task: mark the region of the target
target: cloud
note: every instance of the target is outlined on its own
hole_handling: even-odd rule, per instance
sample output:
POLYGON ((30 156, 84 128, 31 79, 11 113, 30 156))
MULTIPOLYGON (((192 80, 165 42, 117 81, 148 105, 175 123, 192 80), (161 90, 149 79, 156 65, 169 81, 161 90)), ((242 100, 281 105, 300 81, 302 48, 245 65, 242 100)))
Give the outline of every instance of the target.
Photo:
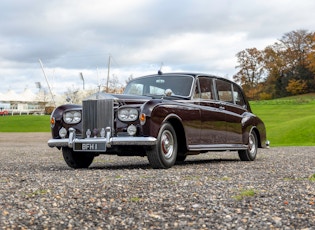
POLYGON ((312 17, 315 6, 315 2, 306 0, 297 1, 289 0, 270 1, 232 0, 212 1, 204 0, 183 0, 179 2, 162 0, 124 0, 110 1, 92 0, 88 1, 80 0, 54 0, 48 1, 30 0, 26 1, 10 0, 2 0, 0 4, 1 11, 0 20, 0 74, 2 85, 2 90, 15 89, 20 92, 26 87, 36 90, 34 82, 46 82, 38 61, 41 58, 50 80, 54 77, 55 90, 61 93, 65 91, 70 87, 81 87, 82 82, 78 74, 83 71, 87 79, 87 85, 94 88, 98 83, 98 79, 103 79, 107 73, 108 58, 111 54, 111 73, 117 76, 123 83, 130 75, 137 76, 148 73, 155 73, 163 62, 163 69, 170 71, 190 71, 203 72, 230 77, 236 72, 236 53, 246 48, 254 47, 261 49, 272 44, 285 33, 299 29, 314 30, 314 25, 312 17))

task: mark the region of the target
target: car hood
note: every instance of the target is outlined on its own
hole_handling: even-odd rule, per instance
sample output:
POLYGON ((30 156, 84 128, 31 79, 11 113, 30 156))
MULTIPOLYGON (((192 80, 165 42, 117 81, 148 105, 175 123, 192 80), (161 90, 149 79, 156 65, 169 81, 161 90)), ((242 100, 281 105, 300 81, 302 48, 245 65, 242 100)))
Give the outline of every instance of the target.
POLYGON ((112 99, 115 101, 132 101, 145 102, 153 98, 150 97, 137 95, 123 94, 110 94, 102 92, 98 92, 84 99, 84 101, 89 100, 99 100, 112 99))

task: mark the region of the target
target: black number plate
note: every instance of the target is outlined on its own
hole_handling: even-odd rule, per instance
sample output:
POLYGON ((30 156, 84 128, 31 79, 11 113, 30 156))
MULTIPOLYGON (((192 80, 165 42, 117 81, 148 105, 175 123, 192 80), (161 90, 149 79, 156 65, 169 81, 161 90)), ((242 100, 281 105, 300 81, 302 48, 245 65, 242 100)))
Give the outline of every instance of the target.
POLYGON ((92 152, 102 152, 106 151, 106 147, 105 143, 75 143, 74 148, 75 151, 79 151, 92 152))

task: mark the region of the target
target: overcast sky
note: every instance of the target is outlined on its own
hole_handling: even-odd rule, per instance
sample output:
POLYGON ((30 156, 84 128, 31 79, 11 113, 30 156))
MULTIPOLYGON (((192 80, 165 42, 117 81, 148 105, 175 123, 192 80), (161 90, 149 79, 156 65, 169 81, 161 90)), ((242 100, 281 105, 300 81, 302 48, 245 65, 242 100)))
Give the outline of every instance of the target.
POLYGON ((11 89, 21 93, 26 87, 36 92, 35 82, 40 82, 43 88, 47 88, 47 84, 38 59, 42 61, 46 75, 55 92, 60 93, 67 91, 67 89, 82 88, 84 84, 79 75, 81 71, 84 77, 86 89, 96 88, 98 84, 105 84, 107 76, 108 57, 111 56, 110 77, 115 76, 123 83, 129 76, 138 77, 142 75, 156 73, 163 62, 163 72, 186 71, 201 72, 223 76, 231 79, 236 72, 236 53, 247 48, 255 47, 261 49, 274 43, 286 33, 295 30, 303 29, 311 32, 315 32, 315 20, 314 16, 315 0, 278 0, 274 1, 262 0, 157 0, 51 0, 47 1, 37 0, 0 0, 0 92, 5 92, 11 89))

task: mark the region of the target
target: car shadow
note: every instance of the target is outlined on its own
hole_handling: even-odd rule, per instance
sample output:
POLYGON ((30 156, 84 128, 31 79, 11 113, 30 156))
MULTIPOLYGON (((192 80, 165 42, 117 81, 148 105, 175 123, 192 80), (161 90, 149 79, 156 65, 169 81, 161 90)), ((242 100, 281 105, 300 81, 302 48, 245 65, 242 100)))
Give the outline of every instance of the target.
MULTIPOLYGON (((122 170, 126 169, 130 170, 141 169, 145 170, 149 169, 153 169, 152 168, 149 163, 145 163, 137 164, 129 163, 131 164, 125 164, 105 165, 93 165, 88 168, 88 170, 100 170, 104 169, 109 170, 122 170)), ((199 159, 195 160, 186 160, 182 162, 178 162, 172 167, 184 167, 190 165, 196 165, 215 164, 225 162, 229 163, 230 162, 238 162, 241 160, 237 159, 199 159)))

